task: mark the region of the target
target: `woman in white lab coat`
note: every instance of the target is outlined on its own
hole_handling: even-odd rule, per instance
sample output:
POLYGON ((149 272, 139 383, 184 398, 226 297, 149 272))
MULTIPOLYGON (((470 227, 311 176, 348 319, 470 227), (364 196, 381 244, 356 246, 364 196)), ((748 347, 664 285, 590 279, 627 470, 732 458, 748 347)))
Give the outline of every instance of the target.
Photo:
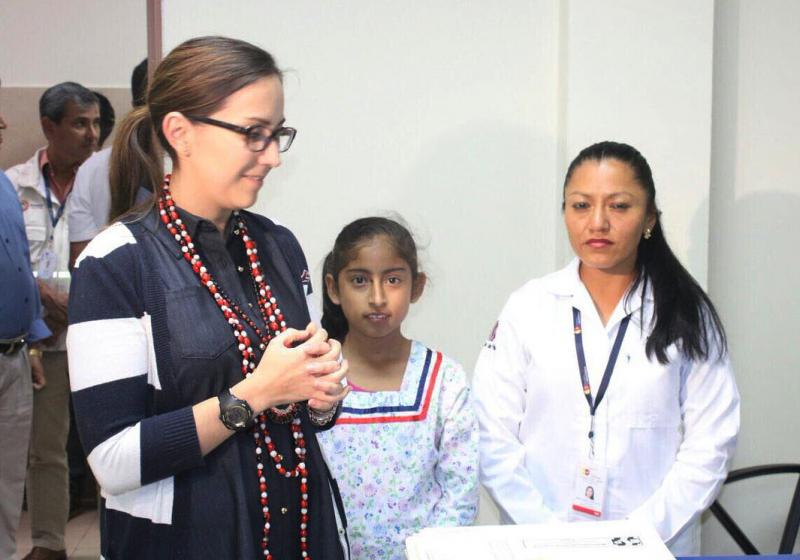
POLYGON ((565 269, 527 283, 511 295, 479 357, 473 384, 481 435, 481 479, 499 507, 503 521, 512 523, 633 518, 653 525, 675 555, 700 554, 699 516, 715 497, 727 473, 739 429, 739 396, 728 359, 725 332, 711 301, 670 250, 663 233, 652 174, 646 159, 632 146, 603 141, 584 149, 570 165, 564 183, 564 219, 575 258, 565 269))

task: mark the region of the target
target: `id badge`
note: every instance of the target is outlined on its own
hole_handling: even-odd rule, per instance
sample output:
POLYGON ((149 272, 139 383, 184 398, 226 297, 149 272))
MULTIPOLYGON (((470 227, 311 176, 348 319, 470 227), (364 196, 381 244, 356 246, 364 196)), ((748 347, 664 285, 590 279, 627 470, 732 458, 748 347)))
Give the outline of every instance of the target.
POLYGON ((49 279, 53 277, 57 267, 57 256, 53 250, 46 248, 41 251, 38 262, 37 271, 39 279, 49 279))
POLYGON ((572 520, 602 520, 607 484, 607 469, 601 465, 588 461, 578 467, 575 485, 574 494, 568 518, 572 520))

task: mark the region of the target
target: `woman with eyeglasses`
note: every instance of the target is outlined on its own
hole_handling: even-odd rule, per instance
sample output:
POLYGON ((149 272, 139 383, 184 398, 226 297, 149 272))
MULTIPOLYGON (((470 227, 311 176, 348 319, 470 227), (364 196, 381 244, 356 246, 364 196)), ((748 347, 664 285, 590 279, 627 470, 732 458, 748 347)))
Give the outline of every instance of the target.
POLYGON ((338 559, 348 557, 341 503, 317 443, 316 432, 332 427, 346 389, 340 384, 348 365, 340 358, 340 345, 310 321, 306 299, 311 291, 305 256, 291 231, 245 209, 253 205, 268 173, 278 166, 297 133, 285 124, 282 76, 270 54, 246 42, 220 37, 202 37, 185 42, 170 53, 155 70, 144 106, 133 111, 123 122, 115 140, 111 166, 112 188, 131 190, 142 184, 158 185, 152 201, 124 215, 91 242, 76 263, 70 302, 68 344, 73 401, 81 438, 101 490, 101 552, 104 558, 281 559, 338 559), (159 150, 166 150, 174 164, 171 176, 162 174, 159 150))

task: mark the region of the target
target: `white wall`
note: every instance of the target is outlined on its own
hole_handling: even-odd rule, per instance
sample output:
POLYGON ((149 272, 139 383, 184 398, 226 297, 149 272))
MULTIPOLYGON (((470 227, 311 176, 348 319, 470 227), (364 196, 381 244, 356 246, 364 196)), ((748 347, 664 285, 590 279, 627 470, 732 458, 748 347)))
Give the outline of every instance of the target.
MULTIPOLYGON (((734 467, 779 462, 800 462, 800 419, 797 402, 800 397, 800 353, 796 326, 800 317, 800 269, 797 258, 797 225, 800 214, 800 181, 797 162, 800 149, 800 73, 800 3, 793 0, 729 0, 717 3, 714 68, 711 216, 709 252, 709 288, 726 325, 742 398, 742 429, 734 467)), ((772 481, 754 484, 742 482, 725 489, 721 499, 759 547, 775 552, 780 532, 777 520, 784 520, 795 479, 779 478, 772 481)), ((736 551, 710 522, 704 540, 716 551, 736 551)))
POLYGON ((710 158, 712 2, 685 0, 667 5, 619 0, 604 2, 602 9, 588 0, 505 1, 501 10, 488 11, 484 2, 413 3, 400 11, 392 1, 316 4, 313 9, 259 0, 239 1, 235 10, 209 2, 165 0, 163 6, 164 52, 191 36, 216 33, 240 37, 266 47, 286 69, 287 118, 301 132, 282 169, 272 176, 256 207, 296 229, 316 270, 341 226, 357 216, 396 210, 406 218, 428 248, 424 260, 434 282, 411 318, 409 333, 452 354, 471 369, 483 338, 509 292, 528 278, 551 271, 565 259, 560 210, 560 185, 566 163, 583 147, 596 140, 613 138, 636 143, 654 164, 668 232, 678 253, 703 282, 706 272, 707 193, 710 158), (692 253, 690 238, 701 248, 692 253))
POLYGON ((291 226, 302 241, 319 287, 320 264, 339 230, 353 218, 395 210, 405 217, 424 245, 423 263, 433 282, 413 312, 406 332, 456 357, 470 368, 508 293, 526 279, 553 269, 559 203, 555 165, 557 134, 557 2, 520 0, 505 2, 503 10, 490 10, 484 2, 441 1, 402 7, 389 0, 314 4, 313 9, 283 2, 239 1, 234 10, 216 3, 187 0, 166 0, 163 5, 164 51, 191 36, 214 33, 232 35, 255 42, 273 53, 286 72, 286 121, 299 129, 297 140, 280 170, 272 174, 255 208, 291 226), (192 9, 192 19, 182 16, 192 9))
MULTIPOLYGON (((492 11, 482 2, 443 1, 405 4, 402 9, 387 0, 301 6, 258 0, 241 1, 231 7, 189 0, 163 1, 164 53, 189 37, 206 34, 231 35, 257 43, 273 53, 286 72, 287 121, 299 129, 297 141, 267 185, 255 208, 291 226, 300 236, 319 286, 319 265, 339 229, 350 220, 371 213, 401 212, 427 247, 423 260, 434 282, 408 321, 408 333, 458 358, 470 371, 482 342, 508 294, 528 278, 551 271, 568 257, 560 217, 561 181, 568 160, 589 143, 610 138, 633 142, 651 157, 661 189, 660 199, 676 250, 704 282, 711 108, 712 3, 685 0, 664 6, 659 2, 606 1, 601 10, 589 0, 513 0, 492 11), (701 249, 690 257, 689 238, 700 241, 701 249), (691 227, 700 232, 693 237, 686 231, 691 227)), ((482 522, 497 521, 492 507, 483 507, 482 522)))
POLYGON ((76 81, 90 88, 107 87, 130 87, 131 70, 147 55, 145 0, 115 0, 111 1, 91 0, 1 0, 0 5, 0 75, 3 87, 45 87, 64 81, 76 81))
POLYGON ((709 0, 684 0, 667 2, 630 0, 595 2, 591 0, 572 0, 568 3, 562 40, 565 44, 562 71, 566 74, 563 98, 565 119, 563 130, 564 168, 581 149, 598 140, 610 139, 626 142, 638 148, 648 160, 652 168, 666 236, 675 252, 701 284, 705 284, 707 268, 708 201, 710 160, 713 23, 714 3, 709 0))

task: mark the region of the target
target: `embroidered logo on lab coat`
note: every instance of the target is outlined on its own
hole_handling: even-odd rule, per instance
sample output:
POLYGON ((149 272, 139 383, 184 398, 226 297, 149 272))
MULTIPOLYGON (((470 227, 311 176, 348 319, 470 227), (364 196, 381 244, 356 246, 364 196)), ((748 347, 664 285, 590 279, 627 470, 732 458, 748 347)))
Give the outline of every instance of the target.
POLYGON ((484 347, 492 350, 496 350, 496 346, 494 342, 499 324, 498 320, 494 325, 486 342, 484 343, 484 347))

